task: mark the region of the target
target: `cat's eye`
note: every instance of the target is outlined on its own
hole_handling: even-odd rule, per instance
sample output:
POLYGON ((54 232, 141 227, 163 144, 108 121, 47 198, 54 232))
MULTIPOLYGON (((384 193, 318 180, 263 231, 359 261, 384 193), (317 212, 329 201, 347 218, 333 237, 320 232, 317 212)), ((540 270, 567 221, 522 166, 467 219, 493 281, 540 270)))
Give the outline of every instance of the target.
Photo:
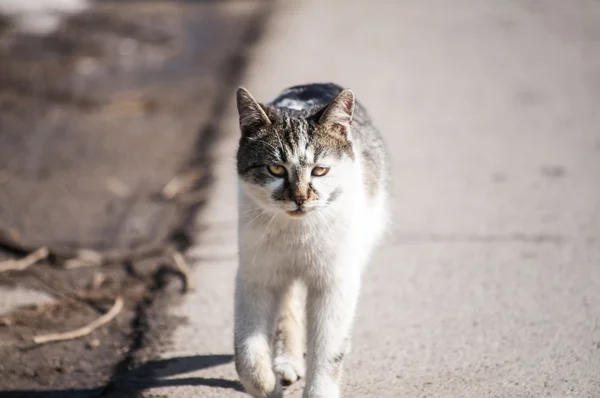
POLYGON ((275 176, 280 177, 284 176, 286 171, 284 167, 280 165, 268 165, 267 168, 270 173, 275 176))
POLYGON ((314 167, 311 174, 318 177, 326 175, 329 171, 330 168, 329 167, 325 167, 317 166, 318 167, 314 167))

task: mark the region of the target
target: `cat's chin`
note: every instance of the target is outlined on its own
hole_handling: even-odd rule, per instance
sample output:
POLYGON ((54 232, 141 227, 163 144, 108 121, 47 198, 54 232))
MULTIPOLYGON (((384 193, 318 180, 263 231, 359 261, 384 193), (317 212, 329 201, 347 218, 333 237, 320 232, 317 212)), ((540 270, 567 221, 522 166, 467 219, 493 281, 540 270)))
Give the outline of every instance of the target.
POLYGON ((298 208, 294 210, 285 210, 285 213, 292 218, 296 219, 300 219, 307 216, 317 209, 313 208, 309 208, 301 207, 303 208, 298 208))
POLYGON ((308 212, 308 211, 300 209, 295 209, 297 210, 290 211, 286 211, 287 214, 294 218, 301 218, 305 216, 308 212))

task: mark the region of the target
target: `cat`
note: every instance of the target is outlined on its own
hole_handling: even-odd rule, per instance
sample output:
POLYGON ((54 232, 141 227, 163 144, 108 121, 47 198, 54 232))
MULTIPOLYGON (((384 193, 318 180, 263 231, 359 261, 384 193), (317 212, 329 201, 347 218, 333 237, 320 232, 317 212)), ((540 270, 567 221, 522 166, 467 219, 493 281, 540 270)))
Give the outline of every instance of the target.
POLYGON ((237 156, 237 170, 239 178, 239 266, 236 276, 234 342, 236 371, 245 390, 255 398, 282 398, 282 388, 307 375, 303 398, 339 398, 343 359, 349 349, 349 338, 360 289, 362 272, 373 248, 383 235, 387 218, 387 202, 388 160, 382 139, 363 106, 355 100, 354 92, 330 83, 305 85, 288 88, 268 104, 262 105, 243 87, 237 90, 237 104, 241 134, 237 156), (306 345, 306 372, 304 362, 305 341, 306 345))

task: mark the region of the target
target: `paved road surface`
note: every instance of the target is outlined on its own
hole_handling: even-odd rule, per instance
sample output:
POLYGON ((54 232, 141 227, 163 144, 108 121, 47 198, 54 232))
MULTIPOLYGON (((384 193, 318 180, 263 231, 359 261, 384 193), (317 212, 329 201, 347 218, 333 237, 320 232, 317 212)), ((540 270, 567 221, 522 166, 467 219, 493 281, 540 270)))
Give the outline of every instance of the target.
MULTIPOLYGON (((370 110, 383 131, 393 157, 395 188, 393 225, 386 243, 377 253, 366 276, 345 383, 347 397, 600 397, 600 73, 600 3, 590 0, 569 4, 563 1, 434 1, 322 1, 282 2, 244 84, 261 100, 269 100, 284 86, 313 81, 334 81, 352 88, 370 110)), ((195 270, 196 292, 172 312, 190 319, 176 334, 174 343, 162 357, 175 359, 162 371, 164 387, 147 391, 147 396, 163 394, 170 397, 240 397, 233 365, 217 355, 232 353, 232 293, 235 264, 235 180, 232 161, 236 143, 236 118, 231 108, 214 197, 198 220, 201 244, 188 254, 201 265, 195 270)), ((295 387, 288 396, 300 397, 300 387, 295 387)))

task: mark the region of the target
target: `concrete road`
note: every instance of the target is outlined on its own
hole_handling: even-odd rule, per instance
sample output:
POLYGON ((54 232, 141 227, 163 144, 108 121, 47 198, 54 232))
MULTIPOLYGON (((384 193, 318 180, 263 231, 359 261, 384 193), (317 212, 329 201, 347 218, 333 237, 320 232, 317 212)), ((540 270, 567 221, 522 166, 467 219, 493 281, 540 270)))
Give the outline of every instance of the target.
MULTIPOLYGON (((596 1, 474 1, 314 1, 281 3, 265 40, 256 54, 245 84, 260 100, 268 100, 284 87, 304 82, 334 81, 354 89, 382 129, 392 154, 394 167, 394 225, 366 275, 345 382, 345 397, 600 397, 600 4, 596 1)), ((235 265, 235 181, 233 156, 236 145, 236 115, 232 106, 226 128, 214 197, 198 219, 198 245, 187 254, 198 262, 195 293, 171 311, 190 320, 178 329, 173 343, 162 356, 169 365, 156 372, 163 387, 146 391, 147 396, 190 397, 240 397, 233 365, 223 356, 232 354, 232 294, 235 265)), ((299 385, 291 389, 288 396, 300 397, 299 385)))

